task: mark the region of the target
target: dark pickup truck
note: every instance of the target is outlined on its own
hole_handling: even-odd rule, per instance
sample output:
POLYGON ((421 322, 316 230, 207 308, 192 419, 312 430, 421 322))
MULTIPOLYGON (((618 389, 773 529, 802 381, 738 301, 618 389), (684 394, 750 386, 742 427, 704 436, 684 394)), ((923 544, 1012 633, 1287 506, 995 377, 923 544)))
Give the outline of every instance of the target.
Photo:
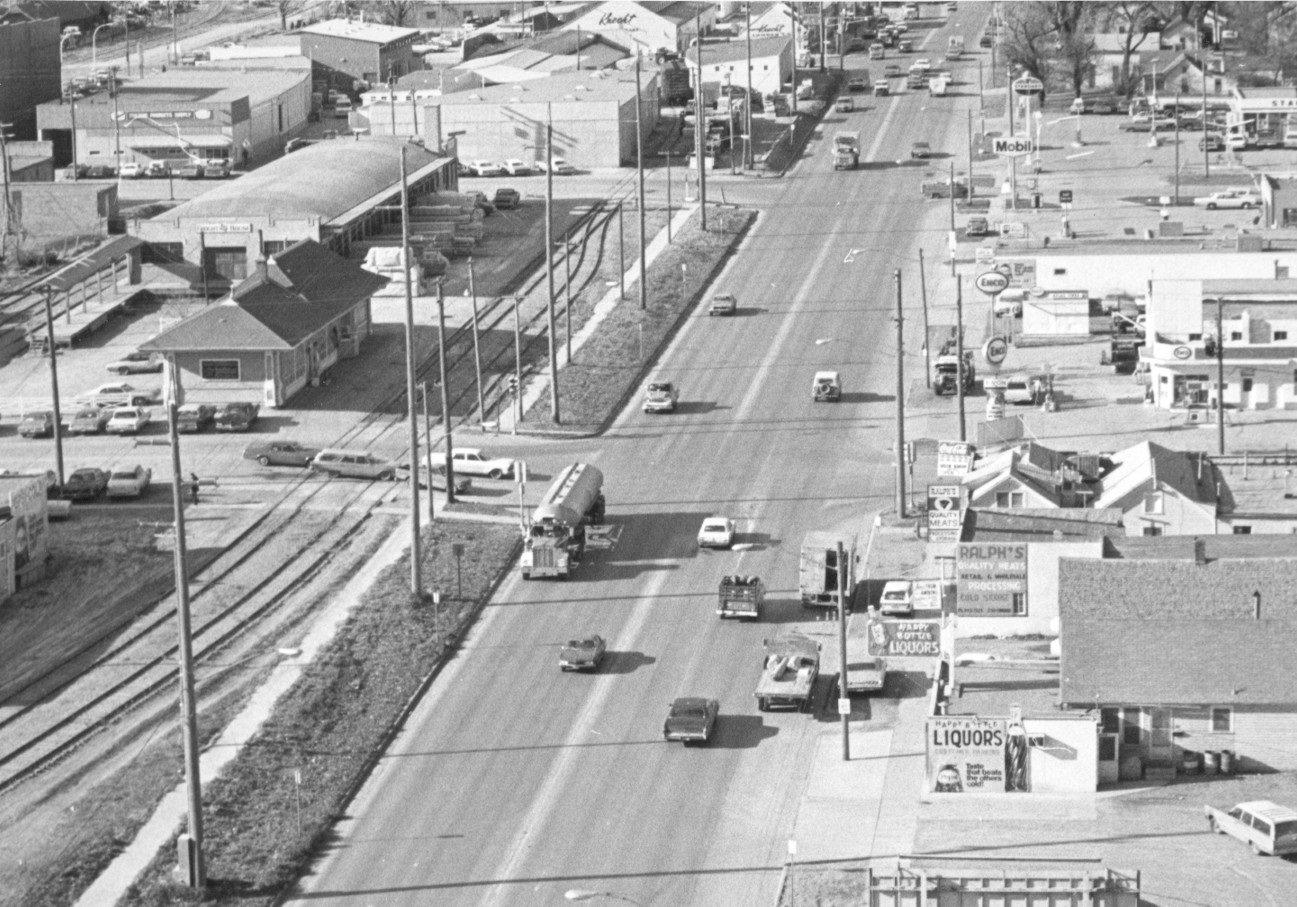
POLYGON ((247 431, 258 418, 259 408, 258 404, 247 402, 233 402, 222 405, 215 415, 215 426, 218 431, 247 431))

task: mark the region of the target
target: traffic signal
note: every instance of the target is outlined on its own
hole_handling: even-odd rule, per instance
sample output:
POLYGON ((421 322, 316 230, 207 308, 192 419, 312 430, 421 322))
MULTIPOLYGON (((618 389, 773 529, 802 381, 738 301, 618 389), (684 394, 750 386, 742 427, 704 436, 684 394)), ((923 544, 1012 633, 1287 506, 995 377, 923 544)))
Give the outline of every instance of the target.
POLYGON ((509 390, 511 394, 516 395, 518 390, 518 376, 510 374, 508 380, 509 390))

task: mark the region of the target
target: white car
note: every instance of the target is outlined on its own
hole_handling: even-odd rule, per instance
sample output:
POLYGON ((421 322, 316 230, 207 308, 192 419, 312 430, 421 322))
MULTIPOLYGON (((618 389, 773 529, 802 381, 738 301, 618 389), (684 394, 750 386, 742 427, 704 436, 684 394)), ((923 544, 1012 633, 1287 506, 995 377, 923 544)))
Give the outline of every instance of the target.
POLYGON ((138 465, 132 467, 120 467, 112 470, 107 485, 106 492, 108 497, 139 497, 146 492, 151 482, 151 469, 138 465))
POLYGON ((145 166, 138 162, 128 162, 121 165, 119 173, 122 178, 140 178, 144 176, 145 166))
POLYGON ((1254 189, 1232 189, 1213 193, 1207 196, 1193 198, 1193 204, 1210 210, 1223 209, 1247 209, 1258 208, 1262 205, 1260 196, 1254 189))
POLYGON ((139 351, 132 351, 106 366, 107 371, 121 375, 145 373, 156 373, 163 371, 163 361, 158 355, 139 351))
POLYGON ((699 548, 730 548, 734 544, 736 526, 735 521, 720 515, 707 517, 703 522, 697 536, 697 543, 699 548))
POLYGON ((500 164, 491 161, 481 160, 470 162, 467 166, 470 175, 484 177, 503 175, 504 171, 500 164))
POLYGON ((544 160, 537 160, 535 164, 536 169, 540 172, 546 172, 547 169, 558 175, 570 175, 576 173, 575 168, 564 159, 560 157, 555 157, 550 160, 548 167, 544 160))
POLYGON ((503 162, 502 167, 503 171, 509 175, 518 176, 528 175, 532 172, 532 168, 521 160, 517 159, 508 159, 503 162))
POLYGON ((880 600, 880 612, 885 615, 912 615, 914 610, 912 585, 911 581, 888 581, 884 586, 880 600))
POLYGON ((83 395, 82 401, 88 404, 100 406, 146 406, 159 403, 161 394, 159 389, 136 388, 129 384, 119 383, 102 385, 83 395))
POLYGON ((925 73, 932 69, 931 61, 927 58, 917 58, 910 67, 911 72, 917 71, 925 73))
POLYGON ((126 406, 114 410, 106 425, 106 432, 120 434, 136 434, 150 423, 150 415, 148 410, 142 407, 126 406))
MULTIPOLYGON (((495 479, 516 475, 517 461, 502 457, 491 457, 481 450, 472 448, 455 448, 452 454, 452 466, 456 475, 470 475, 483 476, 495 479)), ((445 474, 444 462, 438 470, 441 474, 445 474)))

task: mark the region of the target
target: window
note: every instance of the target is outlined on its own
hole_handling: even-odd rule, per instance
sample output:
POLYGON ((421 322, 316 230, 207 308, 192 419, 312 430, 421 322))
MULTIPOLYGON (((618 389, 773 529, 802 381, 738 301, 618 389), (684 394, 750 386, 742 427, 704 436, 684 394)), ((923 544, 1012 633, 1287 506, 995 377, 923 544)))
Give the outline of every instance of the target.
POLYGON ((1232 720, 1232 707, 1211 707, 1211 729, 1213 733, 1233 733, 1232 720))
POLYGON ((1243 341, 1243 336, 1241 332, 1232 331, 1230 335, 1230 341, 1243 341))
POLYGON ((236 359, 231 360, 200 360, 200 374, 202 379, 220 381, 240 381, 240 362, 236 359))
POLYGON ((1067 272, 1066 268, 1055 268, 1053 272, 1054 276, 1065 276, 1067 272))
POLYGON ((1188 339, 1190 342, 1201 341, 1203 336, 1202 332, 1197 332, 1188 334, 1188 339))
POLYGON ((1025 495, 1021 492, 996 492, 996 508, 1023 507, 1025 504, 1025 495))
POLYGON ((1012 593, 1012 614, 1018 616, 1022 616, 1026 615, 1025 593, 1012 593))
POLYGON ((1274 331, 1273 336, 1274 341, 1283 341, 1288 339, 1288 331, 1274 331))
POLYGON ((1163 492, 1154 492, 1145 496, 1143 512, 1149 514, 1162 514, 1164 510, 1163 492))
POLYGON ((1253 384, 1254 378, 1242 378, 1242 391, 1246 393, 1253 391, 1253 384))
POLYGON ((1119 732, 1120 724, 1120 717, 1119 710, 1115 708, 1104 708, 1100 710, 1100 730, 1104 733, 1109 733, 1114 734, 1119 732))
POLYGON ((1153 525, 1145 525, 1142 530, 1142 535, 1148 537, 1154 537, 1163 535, 1163 530, 1161 526, 1153 525))
POLYGON ((1141 741, 1141 731, 1139 723, 1140 715, 1140 709, 1136 707, 1126 709, 1123 719, 1122 744, 1129 746, 1138 746, 1141 741))
POLYGON ((1250 535, 1252 527, 1247 525, 1235 525, 1233 528, 1233 534, 1240 535, 1250 535))

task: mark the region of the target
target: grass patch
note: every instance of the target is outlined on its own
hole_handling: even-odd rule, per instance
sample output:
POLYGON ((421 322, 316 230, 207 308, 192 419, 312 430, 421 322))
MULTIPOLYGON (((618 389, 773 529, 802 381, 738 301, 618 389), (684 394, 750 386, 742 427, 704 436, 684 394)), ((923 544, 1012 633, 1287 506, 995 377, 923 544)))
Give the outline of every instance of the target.
POLYGON ((269 905, 295 882, 321 846, 330 841, 335 823, 404 718, 406 711, 481 607, 516 554, 519 539, 516 527, 495 524, 439 522, 425 531, 424 574, 427 585, 445 590, 435 618, 432 604, 409 595, 409 552, 381 575, 331 643, 280 703, 259 734, 205 791, 205 853, 209 885, 202 898, 172 881, 176 842, 169 841, 123 902, 138 905, 205 904, 269 905), (456 588, 456 562, 450 546, 463 542, 462 594, 456 588), (301 770, 300 817, 294 771, 301 770))
MULTIPOLYGON (((563 430, 592 433, 602 430, 617 413, 661 348, 669 341, 683 319, 693 308, 756 217, 750 209, 717 209, 709 212, 708 232, 702 232, 696 213, 647 269, 648 309, 640 311, 637 291, 628 291, 626 300, 619 302, 575 355, 573 362, 559 371, 559 392, 563 430)), ((523 426, 546 425, 551 411, 547 393, 529 411, 523 426)))

